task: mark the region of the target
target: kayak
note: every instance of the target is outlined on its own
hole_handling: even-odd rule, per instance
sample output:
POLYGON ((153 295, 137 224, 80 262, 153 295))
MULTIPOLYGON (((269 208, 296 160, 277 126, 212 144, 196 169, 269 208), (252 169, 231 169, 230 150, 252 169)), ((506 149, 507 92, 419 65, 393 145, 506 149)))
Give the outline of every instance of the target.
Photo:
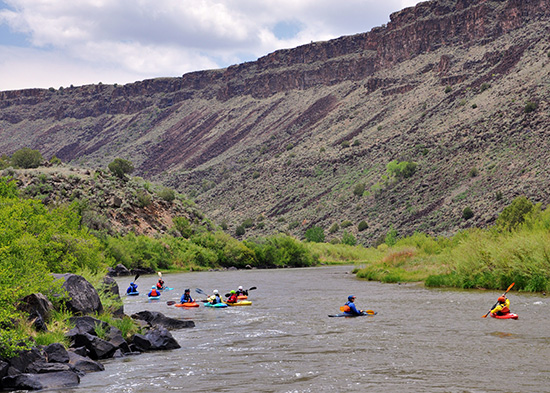
POLYGON ((149 296, 148 298, 151 300, 156 300, 160 299, 160 296, 149 296))
POLYGON ((517 320, 518 319, 518 315, 514 313, 509 313, 502 315, 498 315, 491 313, 491 317, 498 319, 513 319, 517 320))
POLYGON ((204 303, 205 307, 218 308, 224 308, 229 306, 225 303, 218 303, 214 304, 207 302, 208 303, 204 303))
POLYGON ((175 288, 169 287, 166 287, 158 289, 162 291, 165 290, 172 290, 175 288))
POLYGON ((371 313, 367 313, 363 312, 363 313, 358 315, 356 314, 352 314, 344 312, 343 313, 337 314, 330 314, 327 316, 332 317, 350 317, 369 316, 373 316, 377 314, 377 312, 371 313))
POLYGON ((252 302, 247 300, 243 300, 235 303, 225 303, 229 306, 248 306, 252 305, 252 302))
POLYGON ((183 303, 175 304, 175 307, 193 307, 199 307, 199 304, 195 302, 186 302, 188 303, 183 303))
POLYGON ((127 292, 127 296, 137 296, 139 295, 139 291, 134 291, 136 292, 127 292))
POLYGON ((247 298, 247 296, 245 295, 240 295, 236 298, 239 300, 246 300, 247 298))

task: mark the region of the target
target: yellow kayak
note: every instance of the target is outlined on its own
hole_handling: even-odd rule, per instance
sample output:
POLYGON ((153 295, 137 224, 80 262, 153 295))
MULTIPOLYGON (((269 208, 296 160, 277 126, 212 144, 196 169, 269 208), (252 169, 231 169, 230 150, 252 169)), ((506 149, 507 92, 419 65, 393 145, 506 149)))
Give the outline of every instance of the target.
POLYGON ((248 306, 252 305, 252 302, 247 300, 243 300, 235 303, 225 303, 229 306, 248 306))

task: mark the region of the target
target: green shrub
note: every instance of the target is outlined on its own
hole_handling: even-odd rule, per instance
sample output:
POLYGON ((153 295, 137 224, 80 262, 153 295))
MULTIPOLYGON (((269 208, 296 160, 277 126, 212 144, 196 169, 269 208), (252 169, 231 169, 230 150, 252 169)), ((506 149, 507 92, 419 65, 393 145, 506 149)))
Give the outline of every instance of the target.
POLYGON ((472 178, 477 177, 479 173, 477 168, 475 167, 474 167, 470 169, 469 174, 468 174, 470 178, 472 178))
POLYGON ((326 240, 325 239, 324 229, 318 226, 314 226, 312 227, 307 229, 305 233, 305 238, 307 241, 312 242, 322 243, 326 240))
POLYGON ((260 172, 256 171, 254 171, 252 175, 252 178, 255 179, 259 178, 260 176, 260 172))
POLYGON ((355 237, 350 232, 346 231, 343 232, 341 243, 344 244, 354 246, 357 244, 357 241, 355 237))
POLYGON ((412 177, 416 171, 417 167, 417 164, 413 162, 406 162, 408 161, 399 162, 395 160, 388 163, 386 168, 389 176, 398 179, 404 179, 412 177))
POLYGON ((248 218, 244 220, 241 225, 244 228, 250 228, 254 227, 254 220, 252 218, 248 218))
POLYGON ((331 234, 332 234, 336 232, 340 229, 339 225, 336 223, 335 223, 330 227, 329 232, 331 234))
POLYGON ((151 196, 146 190, 142 189, 136 191, 136 197, 138 205, 139 206, 143 208, 149 206, 151 203, 151 196))
POLYGON ((361 197, 364 193, 365 189, 365 184, 363 183, 357 183, 353 191, 354 195, 361 197))
POLYGON ((516 197, 509 206, 505 207, 497 219, 496 224, 497 227, 508 231, 512 231, 516 229, 524 222, 526 218, 530 213, 534 211, 535 205, 531 202, 524 196, 516 197))
POLYGON ((352 221, 346 220, 342 222, 341 225, 342 228, 346 228, 353 225, 352 221))
POLYGON ((350 146, 350 142, 347 140, 345 140, 341 142, 341 146, 344 148, 348 148, 350 146))
POLYGON ((392 227, 391 226, 390 229, 387 233, 384 239, 385 244, 391 247, 395 245, 397 242, 398 234, 396 230, 392 227))
POLYGON ((476 109, 478 107, 476 103, 475 103, 473 104, 472 104, 471 108, 474 109, 476 109))
POLYGON ((167 202, 171 202, 175 200, 175 191, 172 189, 167 187, 163 187, 162 189, 157 192, 159 193, 157 193, 160 198, 167 202))
POLYGON ((174 228, 180 233, 182 237, 187 238, 188 238, 192 235, 193 231, 192 232, 192 227, 187 218, 182 216, 177 216, 173 218, 173 220, 174 228))
POLYGON ((446 86, 444 91, 446 94, 451 92, 452 91, 452 87, 450 86, 446 86))
POLYGON ((116 158, 108 165, 108 169, 116 176, 120 178, 125 178, 127 174, 131 174, 134 170, 134 166, 130 161, 119 158, 116 158))
POLYGON ((38 150, 33 150, 29 148, 23 148, 15 152, 14 152, 11 158, 11 162, 15 167, 27 169, 30 168, 37 168, 41 164, 43 160, 42 156, 38 150))
POLYGON ((529 101, 525 103, 524 109, 524 113, 529 113, 533 112, 538 108, 538 104, 535 102, 529 101))
POLYGON ((235 235, 237 236, 241 236, 245 234, 246 231, 245 228, 241 225, 237 227, 235 231, 235 235))
POLYGON ((474 216, 474 214, 471 208, 469 207, 465 207, 462 214, 462 217, 464 220, 468 220, 474 216))
POLYGON ((491 84, 487 83, 482 83, 480 87, 480 92, 483 92, 488 89, 491 88, 491 84))
POLYGON ((258 238, 244 241, 246 246, 253 250, 255 256, 257 261, 257 266, 262 267, 282 267, 286 266, 295 267, 303 267, 312 266, 318 263, 318 257, 312 254, 303 243, 292 237, 280 234, 265 238, 258 238))
POLYGON ((358 225, 358 231, 363 231, 367 229, 368 229, 369 226, 368 225, 366 221, 362 220, 358 225))

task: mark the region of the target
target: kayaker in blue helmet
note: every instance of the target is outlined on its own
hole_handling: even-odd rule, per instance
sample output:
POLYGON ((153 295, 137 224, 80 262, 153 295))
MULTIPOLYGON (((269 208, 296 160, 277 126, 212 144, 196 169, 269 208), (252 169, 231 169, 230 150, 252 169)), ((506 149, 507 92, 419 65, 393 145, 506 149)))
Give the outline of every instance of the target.
POLYGON ((345 311, 343 312, 353 315, 361 315, 365 312, 363 310, 359 310, 357 309, 355 304, 354 303, 356 297, 354 295, 350 295, 349 297, 348 295, 348 300, 345 305, 345 311))
POLYGON ((133 293, 137 292, 138 285, 133 282, 132 281, 129 285, 128 290, 127 288, 127 293, 133 293))
POLYGON ((191 298, 190 293, 190 289, 185 289, 184 293, 181 297, 180 301, 182 304, 185 303, 192 303, 195 301, 191 298))
POLYGON ((156 286, 152 286, 152 288, 150 292, 148 293, 148 297, 156 297, 161 295, 161 293, 160 291, 156 289, 156 286))
POLYGON ((510 300, 506 297, 505 293, 504 295, 499 297, 497 306, 493 309, 491 310, 491 314, 495 314, 499 316, 505 315, 509 313, 510 311, 509 307, 510 305, 510 300))

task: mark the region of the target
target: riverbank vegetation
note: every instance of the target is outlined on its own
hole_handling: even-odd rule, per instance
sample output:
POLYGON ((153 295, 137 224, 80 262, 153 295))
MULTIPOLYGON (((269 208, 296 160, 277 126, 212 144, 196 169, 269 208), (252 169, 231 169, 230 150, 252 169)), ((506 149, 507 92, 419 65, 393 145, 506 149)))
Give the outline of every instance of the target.
POLYGON ((411 236, 394 239, 382 244, 375 248, 369 248, 313 243, 308 245, 312 251, 318 253, 322 262, 357 263, 356 273, 359 278, 390 283, 412 281, 424 281, 426 286, 433 287, 504 289, 508 287, 510 283, 515 282, 514 289, 533 292, 550 290, 550 207, 543 210, 539 204, 535 205, 524 197, 519 197, 503 210, 493 226, 485 229, 474 228, 462 231, 450 238, 429 236, 422 233, 416 233, 411 236))

